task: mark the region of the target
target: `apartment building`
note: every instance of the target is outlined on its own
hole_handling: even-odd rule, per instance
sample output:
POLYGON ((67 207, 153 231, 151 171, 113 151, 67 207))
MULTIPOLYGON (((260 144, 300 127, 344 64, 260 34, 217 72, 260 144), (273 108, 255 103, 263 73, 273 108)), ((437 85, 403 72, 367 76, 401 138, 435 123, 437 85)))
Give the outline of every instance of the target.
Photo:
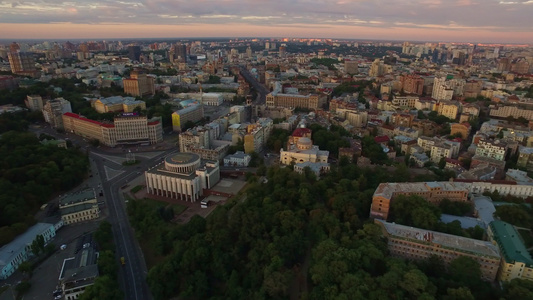
POLYGON ((50 124, 52 128, 64 129, 63 122, 63 114, 65 113, 72 112, 71 106, 70 102, 62 98, 55 98, 57 99, 50 100, 44 105, 42 110, 43 116, 46 122, 50 124))
POLYGON ((441 101, 437 103, 436 103, 433 109, 435 112, 436 110, 439 115, 442 115, 452 120, 456 120, 459 110, 459 105, 450 101, 441 101))
POLYGON ((497 278, 500 281, 507 282, 517 278, 520 279, 533 280, 533 259, 520 238, 520 234, 513 225, 499 220, 495 220, 490 223, 487 232, 492 242, 498 246, 502 257, 497 278))
POLYGON ((270 135, 273 128, 273 121, 269 118, 260 118, 255 124, 251 124, 246 127, 246 132, 244 136, 244 152, 248 154, 254 152, 258 153, 262 151, 270 135))
POLYGON ((66 113, 62 115, 65 131, 82 136, 86 138, 99 140, 103 144, 107 146, 114 147, 118 145, 139 144, 154 144, 163 141, 163 137, 162 124, 160 118, 153 118, 148 120, 146 116, 140 116, 134 113, 125 113, 120 116, 115 117, 113 123, 107 123, 91 120, 74 113, 66 113))
POLYGON ((395 109, 408 108, 415 108, 416 101, 420 98, 417 96, 402 96, 395 94, 392 99, 391 104, 395 109))
POLYGON ((8 59, 12 73, 14 74, 33 77, 38 78, 40 74, 35 65, 35 61, 32 53, 23 52, 15 51, 9 51, 8 54, 8 59))
POLYGON ((371 217, 387 220, 391 203, 397 195, 407 195, 405 196, 415 195, 419 196, 433 203, 438 204, 441 200, 446 198, 453 201, 468 201, 468 188, 463 183, 445 182, 419 182, 415 183, 381 183, 374 193, 371 208, 371 217))
POLYGON ((195 104, 174 112, 172 115, 172 121, 173 131, 181 132, 183 128, 188 121, 195 123, 203 119, 204 117, 204 109, 202 104, 195 104))
POLYGON ((517 163, 518 168, 519 167, 525 168, 528 170, 533 171, 533 147, 520 147, 519 150, 519 155, 517 163))
POLYGON ((508 153, 507 148, 507 143, 499 140, 494 140, 482 139, 478 141, 476 151, 475 153, 476 155, 490 158, 501 161, 504 161, 508 153))
POLYGON ((533 120, 533 107, 529 106, 521 106, 499 105, 490 105, 490 111, 489 115, 492 117, 505 118, 509 117, 518 118, 522 117, 528 120, 533 120))
POLYGON ((65 225, 86 221, 98 218, 100 212, 97 201, 95 190, 90 188, 72 194, 68 194, 62 197, 59 201, 59 208, 61 213, 61 217, 65 225))
POLYGON ((460 134, 460 137, 463 139, 467 139, 470 134, 471 130, 471 126, 468 122, 465 122, 461 123, 452 123, 451 126, 451 130, 450 134, 453 135, 460 134))
POLYGON ((44 106, 45 102, 40 95, 27 95, 26 99, 25 100, 25 105, 29 110, 34 111, 42 111, 44 106))
POLYGON ((393 113, 390 118, 390 124, 397 126, 409 127, 413 124, 412 123, 415 118, 415 116, 411 114, 401 113, 393 113))
POLYGON ((155 95, 155 78, 148 76, 137 71, 132 71, 129 78, 123 79, 124 93, 135 96, 141 97, 149 95, 155 95))
POLYGON ((437 256, 447 265, 457 258, 462 257, 468 257, 479 263, 482 279, 493 282, 497 276, 501 258, 498 248, 490 242, 477 240, 418 228, 392 223, 377 219, 373 222, 381 227, 383 235, 387 238, 387 245, 391 255, 394 256, 411 260, 426 260, 433 256, 437 256))
POLYGON ((418 75, 403 75, 399 78, 402 84, 402 88, 405 93, 419 95, 419 96, 423 94, 424 83, 424 79, 422 78, 418 75))

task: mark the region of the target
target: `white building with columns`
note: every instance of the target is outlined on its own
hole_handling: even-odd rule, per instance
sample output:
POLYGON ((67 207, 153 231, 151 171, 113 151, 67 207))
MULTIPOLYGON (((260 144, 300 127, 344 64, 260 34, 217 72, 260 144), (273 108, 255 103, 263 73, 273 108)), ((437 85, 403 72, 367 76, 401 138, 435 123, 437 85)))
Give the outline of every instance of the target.
POLYGON ((148 193, 165 197, 187 201, 196 202, 203 194, 203 190, 212 188, 220 179, 220 173, 218 161, 204 161, 198 154, 192 153, 177 153, 165 158, 163 162, 145 172, 146 185, 148 193))

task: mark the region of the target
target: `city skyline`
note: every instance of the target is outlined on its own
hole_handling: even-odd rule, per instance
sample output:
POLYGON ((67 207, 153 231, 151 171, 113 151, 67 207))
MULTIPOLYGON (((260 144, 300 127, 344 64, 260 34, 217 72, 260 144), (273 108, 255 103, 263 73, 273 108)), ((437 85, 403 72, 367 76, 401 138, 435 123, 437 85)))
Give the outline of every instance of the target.
POLYGON ((378 2, 363 0, 294 0, 288 3, 280 1, 235 0, 217 1, 208 0, 195 2, 159 0, 148 0, 143 2, 109 1, 104 0, 69 2, 1 0, 0 5, 0 26, 4 29, 0 34, 0 39, 62 39, 75 38, 96 39, 140 38, 241 37, 247 36, 268 37, 274 36, 311 38, 315 37, 349 39, 385 39, 423 41, 434 41, 530 44, 533 39, 533 27, 527 18, 533 11, 533 0, 479 2, 468 0, 449 1, 431 0, 419 0, 378 2))

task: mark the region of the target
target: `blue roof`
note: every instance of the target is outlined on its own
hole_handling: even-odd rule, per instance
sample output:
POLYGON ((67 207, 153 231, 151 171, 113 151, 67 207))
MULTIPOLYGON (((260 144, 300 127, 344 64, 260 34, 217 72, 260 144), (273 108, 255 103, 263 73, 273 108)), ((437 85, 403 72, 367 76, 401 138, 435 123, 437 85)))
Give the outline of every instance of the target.
POLYGON ((3 246, 0 250, 0 267, 3 267, 8 264, 13 260, 13 257, 18 255, 23 248, 32 243, 37 235, 41 234, 51 227, 53 227, 53 224, 43 223, 37 223, 22 234, 16 237, 13 241, 8 244, 3 246))

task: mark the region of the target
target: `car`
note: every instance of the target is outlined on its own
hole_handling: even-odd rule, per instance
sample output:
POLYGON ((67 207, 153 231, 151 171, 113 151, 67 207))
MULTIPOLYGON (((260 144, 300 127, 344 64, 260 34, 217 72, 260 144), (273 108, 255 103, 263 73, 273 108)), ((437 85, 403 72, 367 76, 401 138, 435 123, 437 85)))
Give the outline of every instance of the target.
POLYGON ((61 250, 65 250, 67 247, 67 245, 65 244, 61 245, 60 248, 61 250))

